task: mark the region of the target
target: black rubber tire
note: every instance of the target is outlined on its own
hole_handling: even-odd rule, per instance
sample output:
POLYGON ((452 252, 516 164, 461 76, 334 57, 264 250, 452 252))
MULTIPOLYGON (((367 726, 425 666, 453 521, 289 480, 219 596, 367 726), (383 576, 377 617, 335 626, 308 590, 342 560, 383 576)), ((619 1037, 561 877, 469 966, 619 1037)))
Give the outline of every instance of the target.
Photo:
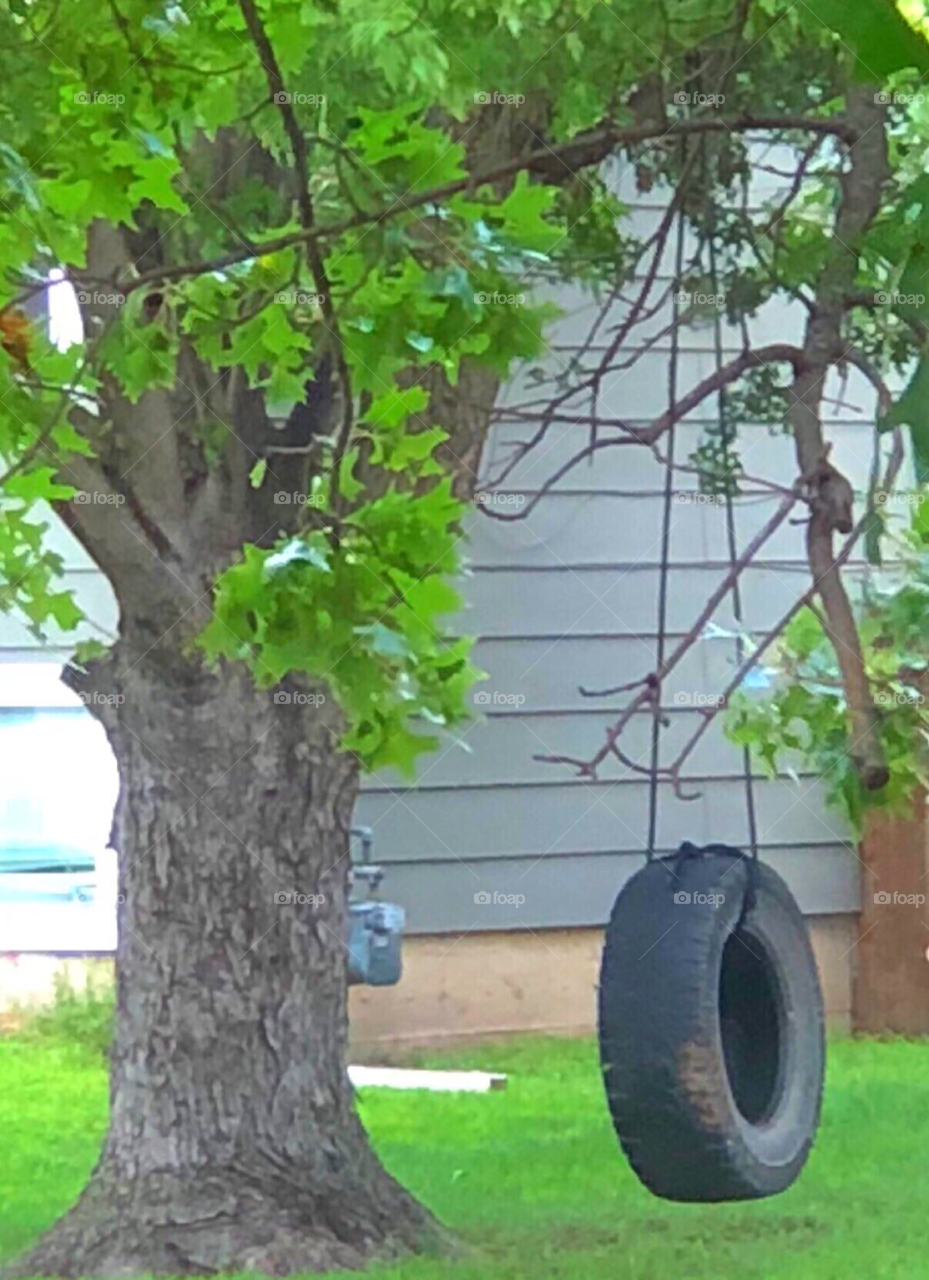
POLYGON ((804 920, 788 888, 776 873, 760 862, 755 871, 755 903, 740 922, 749 881, 749 860, 715 853, 651 861, 619 893, 606 933, 599 988, 600 1055, 609 1107, 620 1143, 638 1177, 656 1196, 679 1201, 718 1201, 762 1198, 790 1187, 806 1163, 819 1121, 825 1062, 823 1005, 817 970, 804 920))

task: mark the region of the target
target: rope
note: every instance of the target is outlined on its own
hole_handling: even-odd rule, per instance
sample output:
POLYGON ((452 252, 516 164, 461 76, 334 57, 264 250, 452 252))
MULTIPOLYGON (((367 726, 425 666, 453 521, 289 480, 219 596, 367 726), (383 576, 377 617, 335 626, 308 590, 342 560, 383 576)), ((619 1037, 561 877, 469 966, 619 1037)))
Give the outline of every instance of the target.
MULTIPOLYGON (((663 508, 657 631, 657 671, 661 674, 664 660, 670 554, 671 512, 674 480, 675 428, 673 423, 669 431, 663 508)), ((758 869, 758 830, 751 757, 748 747, 742 747, 748 837, 751 853, 742 908, 736 930, 756 904, 758 869)), ((661 732, 661 683, 659 679, 659 695, 653 705, 648 839, 646 852, 647 862, 654 860, 657 831, 659 749, 661 732)), ((668 864, 686 858, 715 854, 744 860, 744 852, 732 846, 714 842, 701 847, 685 840, 676 853, 659 859, 668 864)), ((727 485, 725 495, 727 544, 731 566, 738 561, 738 544, 735 513, 731 486, 727 485)), ((676 323, 672 329, 669 368, 669 407, 673 410, 678 398, 679 329, 676 323)), ((739 664, 744 658, 742 593, 736 577, 731 590, 734 617, 737 627, 736 654, 739 664)), ((722 387, 717 394, 722 439, 727 450, 736 437, 727 410, 726 388, 722 387)), ((715 208, 713 204, 709 217, 709 267, 714 293, 718 293, 718 269, 715 238, 715 208)), ((678 214, 675 276, 679 281, 683 262, 685 221, 682 207, 678 214)), ((714 321, 714 354, 718 370, 723 367, 722 324, 718 309, 714 321)), ((704 180, 706 178, 706 141, 702 139, 704 180)), ((678 320, 679 304, 675 295, 672 319, 678 320)))
MULTIPOLYGON (((745 800, 750 847, 753 861, 758 860, 758 832, 751 753, 747 746, 743 746, 742 755, 745 784, 745 800)), ((737 663, 740 667, 745 657, 745 646, 743 638, 743 615, 741 591, 737 576, 732 585, 733 614, 737 625, 736 646, 737 663)), ((730 562, 733 566, 738 558, 738 548, 734 505, 731 487, 727 485, 725 493, 727 537, 730 562)), ((723 440, 727 447, 734 442, 735 435, 727 410, 727 389, 723 387, 717 392, 723 440)), ((714 229, 715 231, 715 208, 711 215, 709 244, 710 269, 714 293, 718 293, 718 277, 714 229)), ((718 310, 714 322, 714 344, 717 369, 724 364, 722 345, 722 324, 718 310)))
MULTIPOLYGON (((668 435, 667 462, 663 494, 662 529, 658 600, 656 671, 660 674, 653 703, 649 789, 649 819, 646 858, 649 862, 654 858, 657 839, 658 771, 660 757, 662 674, 665 657, 672 501, 674 489, 673 467, 675 451, 676 424, 672 422, 668 435)), ((677 399, 679 348, 679 328, 677 323, 680 305, 675 292, 672 308, 673 321, 668 379, 669 393, 669 409, 673 412, 677 399)), ((685 225, 683 208, 679 208, 677 219, 677 239, 675 255, 675 278, 679 280, 683 264, 685 225)), ((683 142, 680 150, 683 158, 683 142)))

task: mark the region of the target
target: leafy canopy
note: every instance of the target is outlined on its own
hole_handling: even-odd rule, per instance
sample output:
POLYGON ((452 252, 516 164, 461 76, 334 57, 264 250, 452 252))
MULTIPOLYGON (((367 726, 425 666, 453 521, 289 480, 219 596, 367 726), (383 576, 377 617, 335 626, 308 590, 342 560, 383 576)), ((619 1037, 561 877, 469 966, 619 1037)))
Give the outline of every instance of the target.
MULTIPOLYGON (((277 422, 287 418, 327 360, 338 367, 337 406, 308 459, 298 520, 283 521, 278 535, 242 544, 217 567, 211 619, 196 641, 210 661, 242 660, 262 686, 290 677, 329 681, 347 716, 345 743, 366 765, 410 767, 436 736, 415 731, 424 721, 438 730, 461 719, 471 671, 466 641, 444 638, 442 624, 461 604, 448 579, 460 572, 462 513, 435 452, 449 439, 430 407, 434 373, 455 387, 465 362, 505 378, 515 361, 540 354, 546 305, 484 305, 482 296, 521 296, 540 280, 607 278, 621 254, 615 207, 596 178, 547 184, 524 174, 421 201, 494 159, 492 119, 525 107, 524 137, 566 139, 613 113, 631 120, 616 92, 659 63, 652 49, 684 51, 727 19, 729 5, 707 2, 672 19, 634 5, 528 0, 427 0, 414 8, 365 0, 289 0, 201 5, 169 0, 13 0, 0 19, 3 55, 15 69, 1 85, 3 210, 0 214, 0 476, 0 606, 21 611, 38 636, 79 625, 82 613, 60 582, 61 562, 46 546, 48 512, 98 500, 83 478, 102 476, 131 511, 131 470, 110 464, 155 396, 196 385, 195 425, 184 427, 200 463, 222 470, 242 438, 242 425, 216 411, 212 389, 234 369, 277 422), (61 267, 79 290, 84 337, 58 346, 25 318, 51 272, 61 267), (115 229, 132 253, 101 272, 99 228, 115 229), (491 141, 468 153, 472 129, 491 141), (306 248, 308 219, 324 232, 306 248)), ((248 484, 258 496, 278 485, 276 456, 258 448, 248 462, 248 484)), ((135 449, 134 477, 154 464, 154 441, 135 449)))
MULTIPOLYGON (((927 70, 923 7, 908 3, 759 0, 748 13, 748 46, 733 68, 726 52, 742 7, 729 0, 687 0, 672 6, 544 0, 438 0, 386 6, 373 0, 221 0, 208 6, 167 0, 13 0, 0 18, 0 42, 14 72, 1 80, 3 209, 0 213, 0 606, 22 611, 38 635, 82 621, 46 541, 49 508, 70 512, 80 533, 86 476, 100 484, 91 497, 131 503, 134 476, 153 475, 159 439, 138 439, 150 408, 190 390, 182 429, 169 414, 165 432, 182 432, 191 465, 183 495, 209 489, 202 472, 228 477, 247 430, 230 391, 228 415, 216 406, 237 380, 280 423, 335 369, 334 400, 307 450, 297 516, 207 556, 213 611, 196 640, 210 661, 244 661, 262 686, 291 678, 329 681, 347 715, 346 745, 368 765, 410 767, 442 728, 462 718, 469 671, 467 643, 444 637, 442 624, 461 604, 448 580, 461 570, 461 503, 443 471, 455 461, 450 422, 434 408, 436 377, 452 388, 475 366, 497 379, 541 353, 548 308, 533 302, 533 286, 566 280, 612 286, 629 279, 643 246, 616 225, 622 211, 590 169, 576 177, 554 152, 549 180, 512 169, 494 182, 464 182, 528 148, 553 148, 609 122, 616 128, 641 122, 643 88, 660 79, 664 97, 721 57, 734 112, 835 114, 849 76, 875 77, 896 93, 927 70), (61 350, 23 317, 51 271, 62 267, 78 287, 85 338, 61 350), (107 256, 110 231, 129 255, 107 256), (486 305, 485 297, 524 298, 521 304, 486 305)), ((907 425, 924 478, 929 468, 929 424, 920 326, 929 319, 916 287, 929 265, 929 226, 922 161, 929 132, 927 107, 915 101, 891 113, 895 194, 859 249, 862 291, 887 291, 892 303, 851 313, 849 338, 884 368, 915 367, 912 384, 881 425, 907 425)), ((747 217, 741 195, 750 161, 742 138, 711 148, 689 190, 687 213, 699 236, 712 238, 731 320, 741 322, 774 296, 792 298, 823 268, 835 187, 825 174, 774 223, 747 217)), ((753 374, 733 390, 721 435, 709 433, 696 457, 710 488, 738 491, 738 421, 784 418, 774 376, 753 374)), ((247 468, 232 498, 241 512, 276 488, 283 463, 274 452, 247 444, 247 468)), ((681 175, 678 147, 655 144, 635 153, 640 186, 681 175)))

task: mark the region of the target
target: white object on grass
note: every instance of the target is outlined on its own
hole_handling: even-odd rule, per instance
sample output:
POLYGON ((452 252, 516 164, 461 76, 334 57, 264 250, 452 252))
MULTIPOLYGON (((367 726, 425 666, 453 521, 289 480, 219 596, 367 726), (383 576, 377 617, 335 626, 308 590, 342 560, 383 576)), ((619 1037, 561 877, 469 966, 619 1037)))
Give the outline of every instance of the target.
POLYGON ((507 1075, 477 1071, 447 1071, 350 1065, 347 1070, 352 1084, 357 1087, 381 1087, 410 1090, 420 1089, 439 1092, 484 1092, 506 1088, 507 1075))

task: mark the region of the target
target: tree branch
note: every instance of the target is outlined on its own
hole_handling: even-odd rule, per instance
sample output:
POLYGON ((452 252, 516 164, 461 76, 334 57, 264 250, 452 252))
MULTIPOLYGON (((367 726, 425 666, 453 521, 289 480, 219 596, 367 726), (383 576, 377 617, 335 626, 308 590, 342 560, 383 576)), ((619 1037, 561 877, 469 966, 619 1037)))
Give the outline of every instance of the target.
MULTIPOLYGON (((490 504, 482 504, 482 511, 491 518, 504 521, 524 520, 558 481, 584 459, 605 448, 634 444, 652 445, 678 421, 692 411, 706 398, 730 383, 738 380, 750 368, 777 362, 789 362, 796 369, 802 354, 799 348, 788 344, 772 344, 757 350, 744 351, 728 364, 716 370, 646 427, 635 428, 619 420, 604 421, 597 419, 598 425, 617 425, 626 433, 619 438, 593 442, 580 450, 549 477, 530 502, 518 512, 510 515, 492 510, 490 504)), ((591 418, 566 415, 544 415, 549 422, 565 422, 574 425, 590 422, 591 418)))
POLYGON ((564 143, 546 146, 496 165, 483 172, 470 174, 423 192, 408 192, 378 211, 361 213, 337 222, 324 224, 256 243, 250 248, 239 248, 209 260, 163 265, 135 276, 113 281, 74 271, 69 277, 76 283, 115 283, 124 295, 157 282, 220 271, 238 263, 312 241, 330 240, 356 228, 379 224, 420 207, 441 202, 466 191, 497 183, 522 171, 546 171, 554 154, 572 171, 598 164, 617 149, 654 138, 670 138, 710 132, 746 132, 797 131, 837 137, 853 145, 858 135, 856 129, 842 116, 823 118, 802 115, 738 116, 655 123, 622 129, 610 123, 564 143))
POLYGON ((537 761, 549 763, 570 763, 578 768, 582 776, 596 777, 597 768, 613 751, 613 747, 631 717, 646 705, 659 706, 663 682, 701 635, 704 628, 749 563, 754 559, 760 549, 787 518, 800 496, 801 486, 799 481, 794 491, 785 497, 772 517, 746 546, 725 577, 711 595, 687 634, 681 639, 673 651, 655 671, 646 676, 642 682, 643 688, 622 712, 608 732, 605 744, 589 761, 580 762, 557 756, 543 755, 533 756, 537 761))
POLYGON ((265 70, 272 99, 278 107, 294 159, 296 183, 296 197, 301 223, 306 237, 304 241, 307 260, 320 300, 320 309, 334 346, 334 362, 342 400, 342 418, 333 452, 333 471, 337 469, 347 449, 354 423, 354 415, 351 376, 324 258, 317 236, 313 203, 309 185, 309 149, 307 139, 296 116, 273 48, 253 0, 239 0, 244 19, 265 70))
POLYGON ((845 686, 853 746, 851 750, 866 790, 878 790, 888 782, 889 774, 880 737, 880 718, 872 697, 853 609, 842 581, 833 547, 833 533, 851 531, 853 495, 850 484, 828 460, 820 409, 826 377, 832 364, 843 358, 842 325, 848 294, 854 290, 858 264, 857 245, 879 211, 883 186, 889 175, 885 124, 886 108, 876 101, 873 85, 852 87, 848 96, 848 117, 854 122, 859 141, 850 148, 850 166, 841 179, 841 196, 830 257, 820 275, 806 327, 802 365, 792 387, 793 402, 788 413, 801 472, 812 479, 810 520, 807 531, 807 555, 816 588, 824 609, 827 632, 835 650, 845 686))

